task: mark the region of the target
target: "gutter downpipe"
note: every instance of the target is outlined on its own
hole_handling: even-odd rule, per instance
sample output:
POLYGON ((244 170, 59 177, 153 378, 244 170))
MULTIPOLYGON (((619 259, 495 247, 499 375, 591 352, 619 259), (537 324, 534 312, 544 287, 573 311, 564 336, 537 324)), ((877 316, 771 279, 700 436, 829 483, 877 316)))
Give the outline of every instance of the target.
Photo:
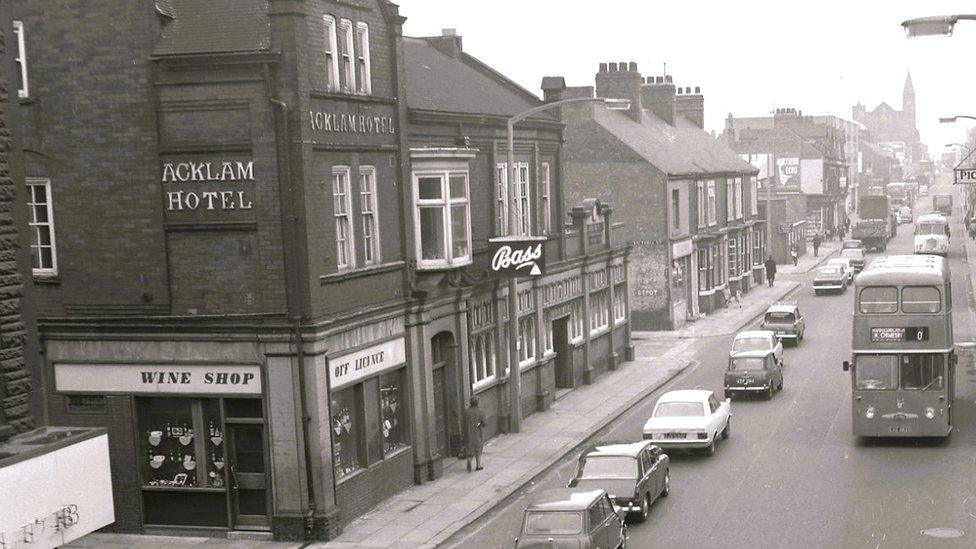
MULTIPOLYGON (((309 426, 311 418, 309 413, 306 387, 304 341, 301 328, 301 315, 298 303, 298 289, 300 285, 298 278, 298 265, 294 265, 290 270, 292 274, 287 279, 291 286, 291 300, 286 300, 294 330, 296 345, 296 357, 298 364, 298 381, 300 396, 302 443, 305 467, 307 498, 307 510, 304 527, 306 540, 310 537, 314 530, 314 515, 317 508, 314 491, 313 470, 312 471, 309 426)), ((291 159, 289 114, 288 105, 274 96, 269 63, 264 63, 264 70, 269 101, 281 114, 280 118, 283 129, 284 139, 276 139, 276 145, 280 143, 283 149, 284 165, 279 167, 279 174, 284 176, 288 198, 292 209, 290 222, 286 230, 290 230, 291 241, 297 252, 298 232, 298 217, 294 202, 294 190, 290 166, 291 159)))

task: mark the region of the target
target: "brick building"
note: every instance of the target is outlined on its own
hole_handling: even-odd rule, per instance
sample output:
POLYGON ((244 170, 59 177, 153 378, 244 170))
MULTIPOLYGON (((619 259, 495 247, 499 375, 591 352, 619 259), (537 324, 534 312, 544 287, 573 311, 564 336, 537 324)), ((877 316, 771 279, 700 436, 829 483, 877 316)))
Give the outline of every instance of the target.
POLYGON ((50 419, 58 424, 107 427, 110 442, 116 531, 182 531, 281 538, 330 538, 345 522, 414 481, 414 407, 408 377, 405 317, 409 256, 404 242, 402 74, 399 13, 388 1, 174 0, 105 5, 73 0, 17 0, 8 7, 24 31, 29 92, 22 97, 26 182, 37 235, 33 273, 50 419))
POLYGON ((629 248, 611 241, 611 204, 592 200, 572 202, 563 193, 563 126, 553 114, 543 112, 514 126, 515 196, 509 196, 506 119, 541 104, 538 98, 462 50, 462 39, 449 29, 442 36, 404 39, 407 90, 410 169, 414 194, 409 205, 415 209, 413 239, 417 261, 409 323, 418 343, 411 360, 418 364, 417 392, 425 391, 428 423, 425 438, 415 442, 431 456, 431 473, 438 476, 442 459, 457 454, 461 444, 463 409, 470 395, 477 396, 488 417, 487 436, 510 427, 510 383, 507 284, 488 275, 491 258, 488 238, 509 235, 508 208, 517 209, 518 234, 542 235, 546 258, 546 274, 518 281, 517 309, 521 416, 545 410, 565 391, 589 383, 622 360, 631 358, 626 269, 629 248), (442 197, 449 196, 451 209, 442 197))
POLYGON ((670 77, 642 77, 634 63, 601 63, 593 87, 566 87, 563 77, 547 77, 543 82, 546 102, 575 97, 597 97, 610 102, 573 103, 559 109, 566 128, 563 164, 566 199, 570 204, 589 196, 615 203, 614 219, 622 223, 620 238, 633 246, 628 276, 631 281, 632 323, 638 329, 670 329, 725 305, 724 290, 746 292, 760 277, 764 251, 764 225, 758 215, 756 188, 757 169, 740 159, 735 152, 703 131, 704 99, 699 89, 675 87, 670 77))

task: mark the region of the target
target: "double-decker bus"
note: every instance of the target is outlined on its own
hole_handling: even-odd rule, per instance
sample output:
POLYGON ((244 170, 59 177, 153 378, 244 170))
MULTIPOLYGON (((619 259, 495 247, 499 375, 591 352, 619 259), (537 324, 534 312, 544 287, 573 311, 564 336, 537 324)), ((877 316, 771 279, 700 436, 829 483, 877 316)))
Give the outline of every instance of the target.
POLYGON ((943 215, 936 213, 921 215, 916 219, 914 227, 914 254, 938 254, 944 257, 948 254, 950 234, 948 221, 943 215))
POLYGON ((951 288, 949 267, 946 260, 937 256, 889 256, 877 259, 857 277, 853 321, 852 360, 843 364, 844 370, 852 373, 853 435, 873 437, 945 437, 950 434, 953 424, 954 378, 956 359, 953 349, 951 288))

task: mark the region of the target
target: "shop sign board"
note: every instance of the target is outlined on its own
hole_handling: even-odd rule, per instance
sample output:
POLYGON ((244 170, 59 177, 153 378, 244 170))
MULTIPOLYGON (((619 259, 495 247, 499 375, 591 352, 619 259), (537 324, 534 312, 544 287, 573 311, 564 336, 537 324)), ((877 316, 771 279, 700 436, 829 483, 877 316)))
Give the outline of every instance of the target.
POLYGON ((792 231, 793 223, 788 221, 783 222, 781 221, 778 225, 778 232, 781 234, 788 234, 792 231))
POLYGON ((685 240, 674 242, 672 244, 672 259, 675 259, 690 255, 693 250, 693 243, 692 239, 685 239, 685 240))
POLYGON ((976 168, 956 168, 954 171, 954 184, 960 185, 961 184, 976 184, 976 168))
POLYGON ((262 394, 261 368, 257 365, 108 364, 55 363, 54 368, 56 390, 66 392, 159 394, 215 394, 258 395, 262 394))
POLYGON ((395 368, 404 364, 406 359, 405 344, 405 339, 401 337, 354 352, 329 359, 329 366, 330 386, 333 391, 352 384, 367 377, 395 368))
POLYGON ((489 267, 489 273, 494 278, 504 279, 541 276, 545 274, 545 245, 546 237, 517 236, 515 237, 502 237, 489 239, 489 253, 491 260, 489 267))

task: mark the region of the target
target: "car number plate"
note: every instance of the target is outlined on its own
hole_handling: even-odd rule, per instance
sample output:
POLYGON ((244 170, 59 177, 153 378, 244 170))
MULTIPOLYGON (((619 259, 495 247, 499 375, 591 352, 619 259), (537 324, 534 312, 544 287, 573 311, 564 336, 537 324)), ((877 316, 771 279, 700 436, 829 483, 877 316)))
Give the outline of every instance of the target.
POLYGON ((685 434, 683 433, 664 433, 662 438, 671 439, 682 439, 686 438, 685 434))
POLYGON ((889 431, 893 433, 910 433, 912 432, 912 428, 907 426, 899 426, 897 427, 891 427, 890 426, 889 431))
POLYGON ((751 378, 740 378, 736 381, 740 384, 745 385, 749 384, 752 380, 751 378))

